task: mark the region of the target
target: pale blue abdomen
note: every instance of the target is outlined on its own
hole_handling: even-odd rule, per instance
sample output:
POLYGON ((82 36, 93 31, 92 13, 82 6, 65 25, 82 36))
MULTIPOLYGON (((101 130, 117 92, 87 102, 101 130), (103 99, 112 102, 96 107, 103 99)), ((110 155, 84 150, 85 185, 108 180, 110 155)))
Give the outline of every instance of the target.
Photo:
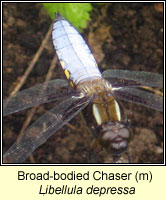
POLYGON ((62 66, 65 72, 69 72, 70 75, 70 79, 76 84, 85 80, 97 77, 101 77, 101 74, 99 70, 96 62, 89 48, 80 34, 69 22, 61 18, 57 20, 56 20, 53 26, 52 36, 55 49, 62 66))

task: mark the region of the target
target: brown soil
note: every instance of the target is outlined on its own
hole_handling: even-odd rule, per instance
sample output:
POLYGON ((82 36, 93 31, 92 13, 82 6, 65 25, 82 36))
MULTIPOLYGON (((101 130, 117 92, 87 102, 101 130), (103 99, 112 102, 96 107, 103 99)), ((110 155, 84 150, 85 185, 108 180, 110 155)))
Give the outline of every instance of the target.
MULTIPOLYGON (((163 19, 162 4, 158 5, 151 3, 111 3, 102 5, 93 4, 93 10, 91 14, 91 20, 83 34, 92 50, 102 72, 108 69, 124 69, 146 71, 163 73, 163 19)), ((5 99, 11 93, 31 61, 48 31, 51 21, 46 13, 40 4, 32 3, 3 3, 3 94, 5 99)), ((124 102, 124 106, 128 117, 131 121, 131 140, 129 146, 129 153, 132 163, 163 163, 163 115, 162 113, 133 104, 124 102)), ((67 125, 61 129, 46 142, 35 151, 24 163, 87 163, 87 159, 91 144, 93 140, 93 135, 89 133, 83 117, 79 114, 67 125)), ((43 52, 34 68, 26 80, 21 90, 30 87, 38 83, 43 83, 55 52, 50 37, 43 52)), ((29 112, 26 110, 3 118, 3 151, 5 152, 15 141, 29 112)), ((56 104, 51 102, 49 105, 41 105, 36 111, 31 123, 56 104)), ((95 161, 97 163, 112 162, 111 156, 104 152, 100 152, 95 161)), ((65 78, 62 69, 57 61, 57 65, 50 79, 65 78)))

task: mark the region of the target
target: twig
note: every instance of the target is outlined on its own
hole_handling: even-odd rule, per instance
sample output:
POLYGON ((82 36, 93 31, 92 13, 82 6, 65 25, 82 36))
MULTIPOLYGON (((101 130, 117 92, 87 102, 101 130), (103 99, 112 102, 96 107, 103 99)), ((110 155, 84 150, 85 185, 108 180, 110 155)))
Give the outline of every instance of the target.
MULTIPOLYGON (((20 137, 24 132, 25 130, 29 125, 29 122, 30 124, 32 118, 35 113, 36 109, 36 107, 32 108, 30 112, 29 112, 27 117, 25 121, 19 134, 20 137)), ((46 77, 45 81, 47 81, 51 79, 53 71, 54 71, 56 65, 57 59, 57 58, 55 55, 54 58, 52 60, 51 65, 47 74, 46 77)))
POLYGON ((30 73, 38 60, 43 51, 43 49, 44 49, 47 42, 51 34, 52 28, 52 24, 51 24, 47 33, 38 50, 34 56, 32 60, 29 65, 24 74, 21 78, 19 82, 14 89, 11 94, 12 95, 19 91, 22 86, 30 73))
MULTIPOLYGON (((36 108, 35 106, 34 108, 32 108, 28 114, 28 115, 25 121, 24 122, 24 123, 19 134, 19 136, 23 135, 25 130, 26 130, 30 123, 34 114, 35 114, 36 108)), ((53 71, 54 71, 57 61, 57 57, 55 55, 54 58, 52 60, 51 65, 47 74, 46 77, 45 81, 47 81, 51 79, 53 71)), ((35 160, 32 154, 30 156, 30 161, 33 163, 35 163, 35 160)))
POLYGON ((144 86, 140 87, 142 88, 151 92, 152 92, 157 95, 162 96, 163 96, 163 92, 162 92, 157 89, 152 88, 150 87, 144 86))

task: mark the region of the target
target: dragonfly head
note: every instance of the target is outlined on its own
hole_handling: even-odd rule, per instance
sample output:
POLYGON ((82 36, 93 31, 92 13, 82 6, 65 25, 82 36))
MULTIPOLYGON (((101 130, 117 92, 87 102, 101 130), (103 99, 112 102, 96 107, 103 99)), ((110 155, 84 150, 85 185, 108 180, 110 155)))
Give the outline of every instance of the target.
POLYGON ((101 146, 105 148, 107 152, 113 155, 118 156, 120 155, 127 150, 128 146, 129 135, 129 131, 127 127, 124 126, 126 125, 119 123, 114 123, 110 122, 103 125, 102 124, 101 132, 99 137, 99 141, 101 145, 101 146))

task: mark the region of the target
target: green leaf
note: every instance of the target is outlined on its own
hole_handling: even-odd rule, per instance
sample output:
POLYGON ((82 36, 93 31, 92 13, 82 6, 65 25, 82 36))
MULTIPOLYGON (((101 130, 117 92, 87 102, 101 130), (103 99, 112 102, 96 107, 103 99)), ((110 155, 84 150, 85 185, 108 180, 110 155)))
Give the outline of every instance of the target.
POLYGON ((42 3, 45 8, 48 12, 51 18, 51 19, 55 19, 55 12, 60 12, 60 13, 63 17, 71 22, 73 26, 74 26, 81 31, 81 30, 87 26, 87 22, 90 18, 89 12, 92 10, 92 7, 90 3, 42 3))

